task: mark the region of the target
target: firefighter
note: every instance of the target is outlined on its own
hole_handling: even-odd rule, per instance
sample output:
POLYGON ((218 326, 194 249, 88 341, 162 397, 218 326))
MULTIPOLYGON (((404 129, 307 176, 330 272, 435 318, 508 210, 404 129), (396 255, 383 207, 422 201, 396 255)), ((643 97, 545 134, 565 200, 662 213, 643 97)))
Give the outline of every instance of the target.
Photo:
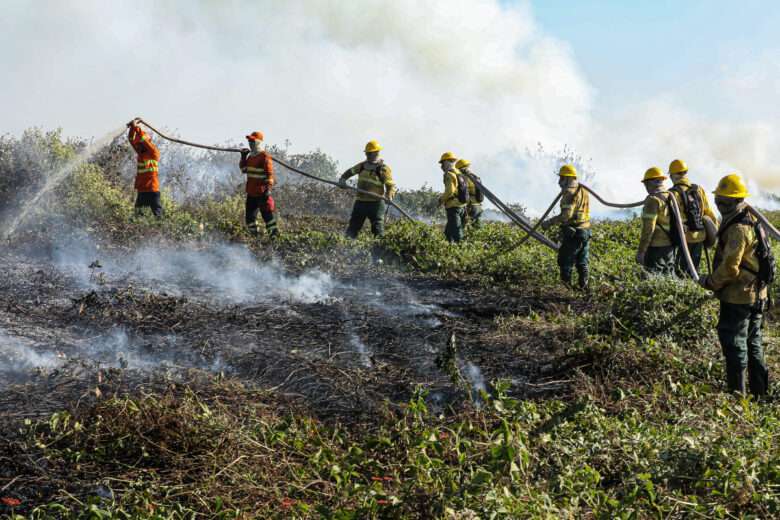
POLYGON ((145 207, 150 208, 154 216, 158 219, 162 217, 162 208, 158 175, 160 154, 159 150, 151 140, 150 136, 140 126, 138 117, 127 124, 128 128, 128 139, 137 155, 137 167, 134 188, 138 192, 135 204, 135 215, 141 215, 145 207))
POLYGON ((762 244, 756 226, 756 220, 747 209, 744 200, 749 195, 742 179, 735 173, 721 179, 715 191, 715 203, 723 218, 718 231, 718 238, 712 274, 699 279, 701 286, 714 292, 720 303, 720 311, 717 329, 726 365, 727 384, 730 391, 746 393, 745 372, 747 368, 749 390, 755 397, 767 394, 769 376, 762 345, 762 326, 768 299, 768 290, 761 278, 761 261, 757 252, 760 246, 767 247, 766 236, 762 244))
POLYGON ((454 167, 458 159, 452 152, 445 152, 441 157, 439 162, 443 173, 444 192, 439 199, 439 206, 444 205, 447 216, 447 223, 445 229, 445 236, 450 243, 457 243, 462 240, 466 207, 468 200, 468 192, 465 177, 454 167))
POLYGON ((588 290, 589 272, 589 244, 591 236, 591 228, 589 208, 589 194, 578 182, 576 169, 573 165, 567 164, 561 167, 558 174, 559 178, 559 185, 562 191, 560 206, 561 214, 542 223, 542 227, 546 229, 555 224, 560 224, 560 233, 561 245, 558 251, 558 262, 562 282, 567 286, 571 286, 572 272, 576 265, 579 288, 583 290, 588 290))
POLYGON ((650 273, 674 274, 676 263, 676 249, 672 242, 672 214, 669 199, 672 195, 664 189, 664 182, 667 178, 658 167, 652 167, 646 171, 642 180, 648 193, 642 211, 642 228, 636 260, 639 264, 644 266, 650 273))
MULTIPOLYGON (((688 168, 684 161, 676 159, 669 166, 668 172, 673 184, 671 191, 676 198, 685 229, 685 238, 694 267, 699 270, 707 236, 702 217, 708 217, 713 223, 717 223, 717 218, 712 210, 705 191, 701 186, 693 185, 688 176, 688 168)), ((683 255, 678 251, 677 270, 678 274, 686 273, 688 269, 683 255)))
POLYGON ((391 168, 378 156, 382 148, 376 140, 370 140, 363 149, 367 159, 346 170, 341 176, 339 181, 340 187, 346 187, 346 181, 353 176, 358 175, 357 188, 361 190, 356 195, 348 227, 346 231, 346 236, 353 239, 357 237, 364 224, 366 219, 370 220, 372 233, 376 238, 384 235, 384 220, 386 209, 386 204, 382 197, 392 200, 396 193, 396 186, 393 180, 391 168))
POLYGON ((269 153, 261 149, 261 145, 264 139, 263 132, 255 131, 246 136, 249 148, 241 149, 240 168, 247 178, 246 187, 245 222, 250 233, 254 236, 258 236, 257 216, 259 211, 265 224, 267 234, 273 238, 279 235, 278 221, 275 212, 275 202, 272 196, 271 191, 275 183, 273 161, 269 153))
POLYGON ((478 227, 481 225, 481 218, 483 213, 482 204, 484 197, 482 193, 472 179, 472 177, 480 183, 481 179, 473 173, 470 168, 471 162, 465 159, 459 159, 455 165, 456 169, 466 175, 466 179, 468 183, 469 197, 469 201, 465 211, 467 219, 471 226, 478 227))

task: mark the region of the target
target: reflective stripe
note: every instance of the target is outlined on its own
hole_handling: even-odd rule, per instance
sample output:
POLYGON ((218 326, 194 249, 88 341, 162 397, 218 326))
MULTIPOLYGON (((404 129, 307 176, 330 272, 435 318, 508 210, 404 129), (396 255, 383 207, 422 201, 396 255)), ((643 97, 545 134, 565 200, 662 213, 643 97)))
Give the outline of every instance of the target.
POLYGON ((137 173, 139 174, 144 173, 157 172, 159 168, 158 161, 154 160, 149 160, 145 161, 139 161, 137 164, 137 173))
POLYGON ((384 183, 380 181, 373 178, 361 175, 358 179, 360 183, 366 183, 382 187, 384 187, 384 183))
POLYGON ((268 178, 268 176, 266 175, 252 174, 247 174, 248 179, 249 178, 263 180, 267 180, 268 178))
POLYGON ((562 204, 561 207, 563 209, 567 209, 572 207, 574 205, 570 204, 562 204))
POLYGON ((263 168, 246 166, 243 170, 245 172, 260 173, 264 173, 267 171, 263 168))

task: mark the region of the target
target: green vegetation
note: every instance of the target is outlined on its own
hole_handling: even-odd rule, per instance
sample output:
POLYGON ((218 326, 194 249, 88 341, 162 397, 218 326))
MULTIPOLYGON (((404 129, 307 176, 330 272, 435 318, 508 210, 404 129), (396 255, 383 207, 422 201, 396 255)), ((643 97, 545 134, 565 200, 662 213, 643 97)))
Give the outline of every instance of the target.
MULTIPOLYGON (((57 501, 24 512, 35 518, 450 518, 768 518, 780 516, 780 406, 775 396, 762 403, 724 393, 722 361, 713 328, 717 305, 693 283, 644 276, 632 260, 639 224, 635 221, 597 223, 594 230, 594 283, 590 297, 559 287, 554 254, 532 241, 511 249, 525 234, 507 224, 493 223, 468 231, 468 239, 461 245, 448 245, 437 226, 399 221, 390 224, 385 237, 377 242, 364 233, 357 242, 344 239, 341 215, 284 213, 311 203, 309 188, 279 188, 285 233, 278 242, 255 245, 258 255, 276 254, 293 270, 316 266, 336 272, 370 269, 441 277, 526 296, 555 296, 565 303, 551 310, 495 317, 497 329, 505 335, 541 335, 564 347, 555 363, 567 382, 567 391, 510 398, 507 382, 496 381, 481 407, 469 402, 444 412, 428 410, 423 390, 407 403, 388 403, 384 412, 359 423, 321 423, 307 409, 290 408, 283 397, 214 376, 193 386, 104 399, 95 405, 53 415, 49 421, 22 424, 21 439, 13 449, 66 474, 115 490, 108 498, 59 495, 57 501)), ((243 212, 241 193, 222 194, 190 203, 165 196, 165 220, 131 219, 132 192, 97 162, 81 168, 60 192, 61 213, 101 236, 124 242, 152 235, 169 240, 249 240, 241 224, 243 212)), ((766 334, 770 371, 780 373, 776 324, 771 322, 766 334)), ((432 193, 425 189, 398 199, 425 208, 432 193)))

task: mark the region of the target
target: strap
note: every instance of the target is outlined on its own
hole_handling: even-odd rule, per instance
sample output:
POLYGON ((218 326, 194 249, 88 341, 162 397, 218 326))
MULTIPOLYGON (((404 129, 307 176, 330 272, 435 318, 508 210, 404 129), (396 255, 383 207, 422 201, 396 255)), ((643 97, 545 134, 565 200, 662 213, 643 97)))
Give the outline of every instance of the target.
POLYGON ((750 221, 749 216, 748 208, 744 208, 740 213, 736 215, 717 231, 717 238, 721 238, 729 228, 735 224, 744 224, 753 225, 752 221, 750 221))

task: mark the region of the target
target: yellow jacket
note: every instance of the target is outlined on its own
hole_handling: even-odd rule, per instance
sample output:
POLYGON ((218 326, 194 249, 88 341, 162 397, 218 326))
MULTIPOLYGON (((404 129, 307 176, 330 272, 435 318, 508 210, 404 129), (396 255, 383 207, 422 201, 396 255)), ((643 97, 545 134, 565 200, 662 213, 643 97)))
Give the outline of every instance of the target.
MULTIPOLYGON (((716 225, 718 221, 710 205, 705 191, 701 186, 697 186, 702 202, 703 215, 709 217, 716 225)), ((686 242, 690 244, 702 243, 706 238, 706 233, 704 230, 696 231, 688 231, 686 226, 686 242)), ((686 218, 686 213, 682 195, 676 190, 671 190, 676 198, 684 224, 687 225, 686 218)), ((674 186, 685 193, 693 185, 687 177, 682 177, 674 186)))
POLYGON ((564 191, 560 201, 560 214, 550 219, 550 223, 584 229, 589 229, 591 226, 589 208, 589 193, 580 186, 569 188, 564 191))
POLYGON ((671 239, 669 235, 671 228, 671 211, 668 204, 668 199, 671 195, 668 191, 663 191, 658 193, 648 195, 645 201, 642 212, 642 230, 639 245, 639 253, 645 253, 649 247, 660 247, 672 245, 671 239))
POLYGON ((444 193, 440 196, 439 201, 447 209, 464 207, 468 204, 461 202, 458 198, 457 187, 458 185, 457 176, 460 172, 455 169, 444 173, 443 177, 444 189, 444 193))
POLYGON ((719 236, 714 259, 713 271, 708 280, 708 286, 715 291, 715 295, 723 302, 735 304, 755 304, 758 299, 767 297, 767 289, 763 288, 759 295, 756 281, 758 277, 749 271, 759 272, 759 261, 755 253, 758 242, 754 229, 755 219, 752 215, 737 211, 735 215, 725 218, 720 227, 719 236), (727 225, 735 219, 739 219, 735 224, 727 225))
POLYGON ((356 194, 356 200, 367 202, 374 202, 379 200, 384 196, 391 198, 397 188, 393 180, 391 168, 383 162, 371 163, 363 161, 344 172, 340 178, 345 181, 356 175, 358 176, 357 188, 376 194, 375 196, 359 193, 356 194))

